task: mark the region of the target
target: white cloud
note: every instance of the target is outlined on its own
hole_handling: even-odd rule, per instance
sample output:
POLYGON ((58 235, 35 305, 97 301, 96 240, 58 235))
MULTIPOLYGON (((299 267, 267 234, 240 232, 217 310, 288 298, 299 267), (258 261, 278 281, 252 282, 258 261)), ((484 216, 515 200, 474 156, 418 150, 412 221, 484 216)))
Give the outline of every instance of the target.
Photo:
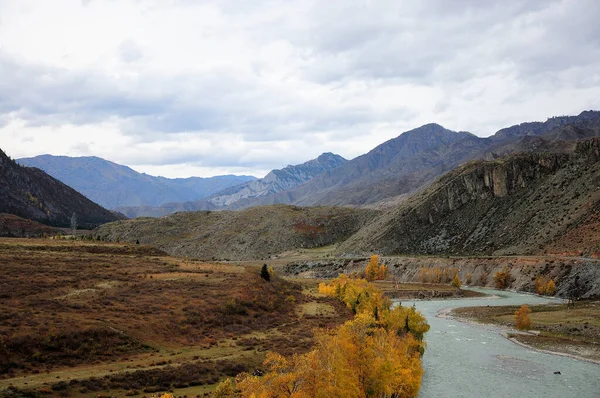
POLYGON ((225 173, 264 175, 268 170, 302 162, 330 150, 350 159, 409 129, 434 121, 452 129, 487 135, 511 124, 600 108, 600 29, 597 23, 600 6, 595 0, 534 2, 510 1, 350 1, 338 2, 266 0, 257 2, 165 0, 57 0, 45 2, 30 0, 7 0, 0 2, 0 147, 14 157, 31 156, 43 153, 99 156, 151 173, 169 176, 207 175, 225 173))

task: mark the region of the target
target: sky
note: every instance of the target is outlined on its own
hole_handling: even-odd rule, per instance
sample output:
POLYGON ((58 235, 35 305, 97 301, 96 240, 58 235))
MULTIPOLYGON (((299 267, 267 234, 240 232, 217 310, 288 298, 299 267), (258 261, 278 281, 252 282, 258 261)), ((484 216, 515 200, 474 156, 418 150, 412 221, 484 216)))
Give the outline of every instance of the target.
POLYGON ((328 151, 351 159, 410 129, 433 121, 453 130, 488 136, 501 128, 527 121, 543 121, 552 116, 579 114, 582 110, 600 110, 600 0, 499 0, 339 1, 249 0, 0 0, 0 148, 14 158, 42 155, 98 156, 150 174, 170 177, 209 176, 227 174, 263 176, 271 169, 302 163, 328 151))

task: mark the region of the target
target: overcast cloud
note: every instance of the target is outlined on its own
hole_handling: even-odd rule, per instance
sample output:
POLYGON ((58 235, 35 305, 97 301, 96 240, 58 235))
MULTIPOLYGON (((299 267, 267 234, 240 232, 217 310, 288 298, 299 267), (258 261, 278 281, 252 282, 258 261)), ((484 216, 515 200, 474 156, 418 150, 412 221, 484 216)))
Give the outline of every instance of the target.
POLYGON ((306 161, 328 150, 350 159, 407 130, 432 122, 485 137, 508 125, 600 108, 600 2, 594 0, 521 1, 439 0, 416 1, 156 0, 0 0, 0 147, 15 158, 46 153, 73 156, 99 156, 151 174, 171 177, 202 176, 231 173, 264 176, 268 170, 306 161))

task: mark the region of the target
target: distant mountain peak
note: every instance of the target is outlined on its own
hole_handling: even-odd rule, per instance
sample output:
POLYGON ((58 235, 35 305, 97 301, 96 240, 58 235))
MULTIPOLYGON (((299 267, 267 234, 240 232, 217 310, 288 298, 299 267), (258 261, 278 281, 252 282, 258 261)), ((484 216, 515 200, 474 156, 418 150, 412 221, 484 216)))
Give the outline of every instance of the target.
POLYGON ((77 190, 96 202, 108 208, 114 209, 123 206, 161 205, 170 202, 183 202, 203 199, 222 189, 255 179, 249 176, 219 176, 208 178, 193 177, 172 179, 152 176, 145 173, 140 173, 127 166, 122 165, 94 156, 74 157, 46 155, 41 155, 31 158, 24 158, 17 160, 20 164, 39 168, 77 190))

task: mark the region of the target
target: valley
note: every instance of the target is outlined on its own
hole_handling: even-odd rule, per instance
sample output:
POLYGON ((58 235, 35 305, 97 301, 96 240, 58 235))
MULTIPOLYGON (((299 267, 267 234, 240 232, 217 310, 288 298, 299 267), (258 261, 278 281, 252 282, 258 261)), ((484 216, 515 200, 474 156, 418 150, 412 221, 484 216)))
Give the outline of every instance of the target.
POLYGON ((3 265, 3 277, 0 281, 0 391, 9 387, 41 393, 48 392, 60 394, 67 390, 71 396, 85 396, 109 393, 114 396, 124 396, 128 393, 175 390, 183 394, 202 394, 224 377, 259 368, 266 352, 272 350, 285 354, 306 351, 312 344, 312 330, 316 327, 333 327, 348 319, 350 315, 344 305, 336 300, 316 295, 316 283, 287 281, 274 276, 269 283, 260 278, 258 267, 209 263, 171 257, 160 251, 143 245, 112 244, 63 240, 0 239, 0 261, 3 265))
MULTIPOLYGON (((152 205, 124 208, 128 215, 152 214, 158 216, 127 219, 122 214, 105 209, 38 169, 21 166, 0 152, 0 183, 4 188, 0 210, 0 234, 11 238, 0 238, 0 397, 5 398, 52 396, 134 396, 169 392, 182 396, 208 396, 237 376, 240 388, 255 392, 292 379, 302 386, 318 372, 334 377, 323 361, 340 361, 341 376, 355 393, 398 381, 407 386, 406 394, 411 397, 423 382, 424 396, 439 396, 439 383, 431 379, 431 373, 453 374, 434 365, 476 351, 479 364, 511 371, 522 363, 533 365, 527 346, 597 361, 600 326, 595 322, 600 294, 600 165, 599 112, 513 126, 485 139, 432 124, 411 130, 350 161, 329 152, 302 164, 272 171, 264 178, 230 185, 199 201, 159 204, 167 182, 137 175, 115 164, 107 166, 98 159, 79 159, 72 163, 98 162, 137 181, 148 180, 157 191, 152 205), (535 304, 532 320, 539 333, 515 333, 514 307, 524 302, 535 304), (372 371, 371 365, 360 362, 361 349, 387 358, 369 379, 349 377, 348 370, 372 371), (411 373, 408 385, 396 374, 378 375, 394 363, 404 363, 411 373), (461 326, 466 336, 443 336, 459 319, 490 324, 461 326), (549 297, 532 296, 541 280, 554 286, 549 297), (479 332, 493 349, 453 342, 475 341, 479 332), (578 309, 566 311, 558 298, 574 301, 578 309), (247 376, 259 369, 267 371, 264 377, 247 376), (433 328, 422 345, 428 322, 433 328), (392 309, 389 300, 406 305, 392 309), (457 319, 447 318, 451 307, 457 319), (366 271, 375 260, 375 271, 366 271)), ((103 177, 90 181, 78 174, 77 181, 100 185, 103 177)), ((545 379, 546 368, 531 377, 545 379)), ((588 374, 596 368, 577 364, 588 374)), ((177 181, 187 187, 200 181, 177 181)), ((581 397, 591 391, 585 382, 581 397)), ((337 379, 322 386, 341 385, 337 379)), ((475 396, 486 387, 465 395, 475 396)))

